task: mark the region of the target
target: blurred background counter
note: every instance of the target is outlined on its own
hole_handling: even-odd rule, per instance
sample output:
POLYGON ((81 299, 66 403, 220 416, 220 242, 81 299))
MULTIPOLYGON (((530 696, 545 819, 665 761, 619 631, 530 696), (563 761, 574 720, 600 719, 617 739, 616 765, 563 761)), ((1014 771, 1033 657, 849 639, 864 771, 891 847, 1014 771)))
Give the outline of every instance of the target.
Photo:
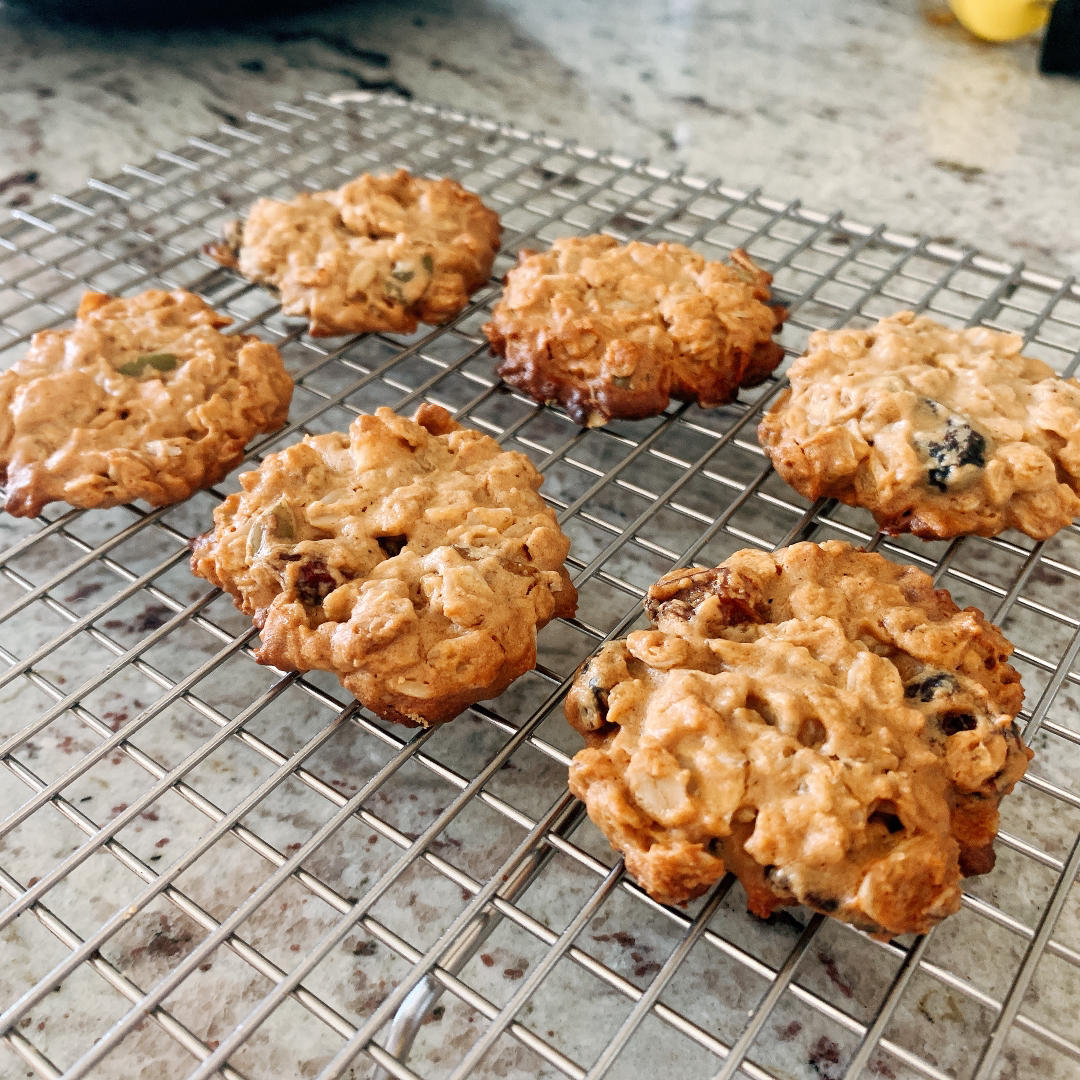
POLYGON ((488 115, 602 149, 609 148, 824 209, 842 209, 857 219, 964 243, 1054 273, 1080 272, 1080 81, 1037 74, 1037 39, 996 46, 976 41, 930 0, 743 0, 720 2, 625 0, 617 6, 553 0, 541 4, 498 0, 374 0, 273 15, 209 19, 190 15, 182 25, 141 25, 137 20, 71 21, 31 4, 0 7, 0 208, 28 206, 120 168, 277 100, 294 100, 308 90, 329 93, 376 88, 488 115))

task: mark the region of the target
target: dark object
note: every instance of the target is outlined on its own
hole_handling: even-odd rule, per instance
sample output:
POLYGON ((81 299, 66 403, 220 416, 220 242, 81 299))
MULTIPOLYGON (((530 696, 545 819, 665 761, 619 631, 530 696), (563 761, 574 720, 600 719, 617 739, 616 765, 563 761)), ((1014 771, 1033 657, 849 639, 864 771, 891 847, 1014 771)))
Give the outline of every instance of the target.
POLYGON ((973 715, 960 712, 951 712, 943 715, 940 721, 941 727, 946 736, 950 736, 960 732, 976 729, 977 721, 973 715))
POLYGON ((938 672, 905 687, 904 696, 908 699, 915 698, 927 704, 936 696, 939 689, 945 692, 952 692, 956 685, 956 680, 946 672, 938 672))
POLYGON ((336 580, 327 570, 324 563, 319 560, 313 560, 302 565, 297 575, 296 586, 297 596, 306 607, 318 607, 329 593, 337 586, 336 580))
POLYGON ((385 557, 389 559, 397 556, 407 544, 407 537, 403 534, 391 535, 376 537, 376 540, 385 557))
POLYGON ((928 448, 929 455, 936 464, 928 470, 928 482, 942 491, 946 491, 954 470, 966 465, 985 466, 985 439, 965 422, 954 417, 949 417, 943 439, 939 442, 930 442, 928 448))
POLYGON ((324 7, 339 6, 340 0, 185 0, 185 4, 173 6, 149 3, 145 0, 5 0, 12 7, 21 8, 44 21, 61 20, 75 24, 116 27, 127 29, 185 27, 197 23, 201 26, 228 26, 241 22, 246 24, 264 17, 298 14, 324 7))
POLYGON ((1055 0, 1041 49, 1039 68, 1042 73, 1080 76, 1080 0, 1055 0))

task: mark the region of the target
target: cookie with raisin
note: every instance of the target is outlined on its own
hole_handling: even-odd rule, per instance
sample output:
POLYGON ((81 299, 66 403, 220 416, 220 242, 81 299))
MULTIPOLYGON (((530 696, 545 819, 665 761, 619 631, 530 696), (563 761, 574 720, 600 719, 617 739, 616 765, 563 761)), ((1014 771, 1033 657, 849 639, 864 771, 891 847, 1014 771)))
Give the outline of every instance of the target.
POLYGON ((789 371, 790 388, 757 427, 759 440, 782 478, 806 498, 830 497, 870 510, 882 531, 943 539, 965 534, 991 536, 1013 527, 1039 540, 1050 537, 1080 513, 1080 381, 1061 378, 1044 362, 1023 354, 1021 337, 979 326, 960 330, 947 328, 926 317, 903 311, 868 328, 816 332, 789 371))
POLYGON ((195 541, 192 571, 226 590, 262 631, 259 661, 289 671, 327 670, 375 714, 409 726, 441 724, 476 702, 497 696, 518 676, 535 666, 537 630, 553 618, 573 615, 577 596, 563 563, 570 544, 538 492, 542 477, 523 454, 502 450, 490 436, 459 426, 444 408, 424 404, 410 421, 385 407, 356 419, 348 432, 312 436, 265 459, 258 470, 240 475, 242 489, 215 510, 213 529, 195 541))
POLYGON ((229 225, 224 241, 208 245, 207 252, 221 264, 238 269, 246 278, 272 287, 279 294, 284 315, 307 316, 313 337, 374 331, 413 332, 419 323, 444 324, 465 307, 471 294, 487 282, 502 233, 497 215, 458 183, 450 179, 430 180, 400 170, 388 176, 362 175, 334 190, 302 193, 287 202, 265 198, 255 201, 245 220, 229 225))
POLYGON ((215 484, 242 460, 246 444, 257 434, 278 429, 286 420, 294 386, 275 347, 249 335, 220 333, 231 321, 189 291, 149 290, 125 299, 88 291, 81 300, 74 327, 35 333, 26 355, 0 376, 0 472, 6 486, 5 510, 16 516, 35 516, 50 502, 62 500, 81 508, 109 507, 140 498, 157 507, 181 501, 198 489, 215 484))
POLYGON ((586 739, 570 768, 569 784, 648 895, 663 903, 683 903, 700 894, 731 870, 744 885, 749 909, 763 918, 780 906, 802 904, 881 937, 927 930, 960 907, 960 879, 992 869, 1000 800, 1023 775, 1030 757, 1014 722, 1023 697, 1018 674, 1007 661, 1013 647, 975 608, 960 609, 924 572, 838 542, 797 544, 774 553, 740 550, 717 568, 674 569, 651 588, 644 603, 652 626, 606 644, 579 670, 566 701, 567 719, 586 739))
POLYGON ((733 251, 728 262, 710 261, 680 244, 632 242, 621 246, 609 235, 559 238, 546 252, 521 251, 517 265, 506 276, 504 292, 484 329, 493 350, 500 358, 497 374, 541 403, 560 403, 578 424, 594 428, 616 418, 642 418, 662 413, 673 397, 711 408, 733 400, 740 388, 760 384, 783 358, 783 349, 771 337, 786 315, 784 308, 770 303, 770 275, 740 250, 733 251))

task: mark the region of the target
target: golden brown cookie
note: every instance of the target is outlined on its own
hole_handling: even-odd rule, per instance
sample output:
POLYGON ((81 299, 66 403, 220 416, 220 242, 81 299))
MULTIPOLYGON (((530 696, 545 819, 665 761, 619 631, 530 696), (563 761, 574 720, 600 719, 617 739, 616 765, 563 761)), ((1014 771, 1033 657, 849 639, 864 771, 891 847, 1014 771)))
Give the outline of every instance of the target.
POLYGON ((788 371, 791 387, 759 423, 758 436, 778 473, 799 493, 811 499, 826 496, 868 509, 885 533, 909 532, 925 538, 947 538, 969 533, 990 536, 1012 526, 1039 540, 1053 535, 1080 513, 1080 382, 1060 379, 1048 365, 1022 354, 1019 335, 978 327, 958 331, 904 311, 865 330, 818 331, 811 336, 807 352, 788 371))
POLYGON ((366 706, 387 719, 411 726, 444 723, 477 701, 498 696, 516 677, 535 666, 537 630, 553 618, 573 615, 577 596, 563 564, 570 544, 538 493, 542 477, 522 453, 503 451, 491 437, 459 426, 444 408, 424 404, 411 421, 385 408, 356 418, 349 432, 314 436, 266 458, 258 470, 240 475, 243 492, 231 495, 215 512, 215 527, 195 543, 192 571, 228 591, 263 633, 259 661, 290 671, 329 670, 366 706))
POLYGON ((62 500, 81 508, 108 507, 139 498, 157 506, 174 503, 221 479, 242 459, 245 446, 256 433, 274 431, 286 421, 293 385, 276 348, 250 335, 222 335, 217 329, 233 321, 213 311, 201 298, 184 291, 151 290, 126 299, 93 292, 84 294, 73 329, 43 331, 33 336, 28 353, 0 378, 0 464, 7 490, 5 509, 15 516, 34 516, 49 502, 62 500))
POLYGON ((580 669, 566 702, 567 717, 588 743, 571 764, 570 785, 647 893, 663 903, 685 903, 732 870, 744 885, 750 910, 764 918, 779 906, 800 903, 881 936, 924 931, 960 906, 960 877, 992 869, 999 802, 1023 774, 1030 755, 1013 723, 1023 698, 1018 674, 1006 661, 1013 647, 975 608, 961 609, 920 570, 835 542, 798 544, 777 552, 739 551, 717 568, 673 570, 650 589, 645 606, 654 627, 607 644, 580 669))
POLYGON ((733 251, 729 264, 709 261, 680 244, 632 242, 622 247, 609 235, 559 238, 548 252, 520 252, 518 264, 506 275, 505 290, 484 330, 495 353, 504 358, 497 368, 499 375, 540 402, 562 404, 577 423, 594 428, 614 418, 642 418, 663 412, 672 397, 711 408, 733 400, 740 387, 760 384, 782 359, 783 349, 770 337, 787 314, 782 307, 769 305, 771 275, 754 264, 743 250, 733 251))
POLYGON ((364 174, 335 190, 300 194, 288 202, 257 199, 244 222, 233 224, 224 243, 210 245, 206 250, 223 265, 237 268, 245 277, 278 290, 284 314, 307 316, 313 337, 374 331, 413 332, 419 323, 442 324, 465 308, 470 294, 487 282, 501 234, 498 216, 459 184, 449 179, 427 180, 400 170, 386 177, 364 174))

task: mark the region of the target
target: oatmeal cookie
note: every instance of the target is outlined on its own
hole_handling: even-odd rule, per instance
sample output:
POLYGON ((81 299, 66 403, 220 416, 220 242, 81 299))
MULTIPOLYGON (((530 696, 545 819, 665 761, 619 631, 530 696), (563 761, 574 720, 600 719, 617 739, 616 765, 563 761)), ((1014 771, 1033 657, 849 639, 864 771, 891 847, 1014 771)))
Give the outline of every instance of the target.
POLYGON ((502 233, 497 215, 455 181, 418 178, 401 169, 389 176, 362 175, 333 191, 303 193, 286 202, 264 198, 256 201, 244 222, 232 224, 223 243, 209 245, 207 252, 223 265, 235 267, 250 280, 270 286, 279 292, 283 314, 307 316, 313 337, 375 331, 413 332, 419 323, 442 324, 465 308, 470 294, 487 282, 502 233))
POLYGON ((424 404, 411 421, 384 407, 355 419, 349 432, 314 436, 266 458, 258 470, 240 475, 243 492, 231 495, 215 512, 215 527, 195 542, 192 571, 225 589, 263 632, 258 660, 289 671, 329 670, 365 705, 383 717, 409 726, 442 724, 477 701, 494 697, 536 662, 536 631, 551 619, 574 614, 577 594, 563 565, 570 544, 538 493, 542 478, 524 455, 503 451, 491 437, 459 426, 444 408, 424 404))
POLYGON ((672 397, 710 408, 732 401, 740 387, 760 384, 781 360, 784 351, 770 336, 787 315, 782 307, 768 305, 771 275, 756 266, 742 249, 732 252, 730 263, 710 262, 681 244, 632 242, 622 247, 609 235, 559 238, 548 252, 520 252, 518 264, 507 274, 504 293, 484 329, 494 352, 503 358, 497 369, 500 376, 540 402, 561 403, 577 423, 594 428, 614 418, 643 418, 663 412, 672 397))
POLYGON ((948 538, 967 533, 990 536, 1012 526, 1039 540, 1051 536, 1080 513, 1080 382, 1059 378, 1047 364, 1021 354, 1022 338, 980 326, 957 331, 905 311, 867 328, 813 333, 807 351, 789 369, 791 388, 761 420, 757 436, 783 480, 809 499, 827 496, 868 509, 885 533, 909 532, 925 538, 948 538))
POLYGON ((975 608, 961 609, 922 572, 838 542, 798 544, 775 553, 741 550, 716 568, 674 569, 650 589, 645 606, 654 627, 604 645, 579 671, 566 702, 567 718, 588 742, 571 763, 570 786, 648 894, 661 902, 682 903, 702 893, 730 869, 745 887, 749 909, 763 918, 779 906, 800 903, 880 936, 925 931, 960 906, 959 878, 992 869, 999 802, 1023 774, 1030 756, 1013 721, 1023 698, 1018 674, 1006 661, 1013 647, 975 608))
POLYGON ((93 292, 84 294, 73 329, 43 331, 33 336, 28 353, 0 377, 0 465, 6 484, 6 511, 17 516, 34 516, 49 502, 61 500, 82 508, 108 507, 139 498, 157 506, 174 503, 221 479, 242 459, 245 446, 256 433, 274 431, 286 421, 293 385, 276 348, 250 335, 223 335, 217 329, 233 321, 215 312, 201 298, 184 291, 151 290, 126 299, 93 292))

